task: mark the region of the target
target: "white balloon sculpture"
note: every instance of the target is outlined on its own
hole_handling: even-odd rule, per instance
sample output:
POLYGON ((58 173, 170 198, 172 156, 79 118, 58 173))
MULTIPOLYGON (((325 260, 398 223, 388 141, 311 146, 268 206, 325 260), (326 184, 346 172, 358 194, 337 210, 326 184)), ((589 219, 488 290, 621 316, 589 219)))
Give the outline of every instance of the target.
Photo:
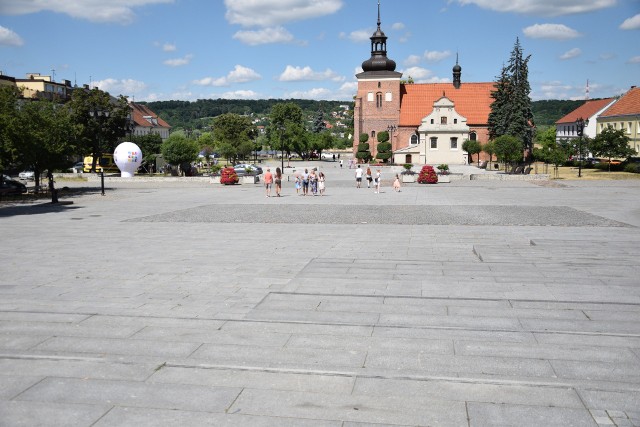
POLYGON ((121 177, 133 177, 142 162, 142 153, 139 147, 135 143, 129 142, 123 142, 117 146, 114 152, 114 160, 121 172, 121 177))

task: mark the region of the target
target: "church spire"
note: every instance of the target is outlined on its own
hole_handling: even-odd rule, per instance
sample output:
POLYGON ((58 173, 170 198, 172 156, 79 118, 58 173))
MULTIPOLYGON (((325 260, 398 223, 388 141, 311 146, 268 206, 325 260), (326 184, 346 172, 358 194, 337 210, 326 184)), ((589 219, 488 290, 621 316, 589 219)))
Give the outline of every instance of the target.
POLYGON ((455 89, 459 89, 461 85, 461 68, 459 64, 458 63, 458 53, 456 53, 456 63, 452 69, 453 73, 453 85, 455 89))
POLYGON ((378 7, 377 28, 373 35, 370 37, 371 43, 371 58, 363 62, 362 67, 365 72, 373 71, 378 72, 390 71, 394 72, 396 67, 396 63, 387 57, 387 50, 386 45, 387 37, 381 29, 381 23, 380 0, 378 0, 378 7))

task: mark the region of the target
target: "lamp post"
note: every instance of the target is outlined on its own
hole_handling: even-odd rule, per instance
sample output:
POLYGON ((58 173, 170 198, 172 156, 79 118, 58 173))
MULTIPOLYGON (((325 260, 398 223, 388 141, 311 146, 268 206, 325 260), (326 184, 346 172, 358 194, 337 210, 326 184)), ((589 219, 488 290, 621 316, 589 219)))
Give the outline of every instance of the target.
POLYGON ((284 128, 283 126, 279 126, 280 133, 281 151, 281 171, 284 171, 284 128))
POLYGON ((585 120, 581 117, 576 120, 576 131, 578 138, 578 166, 579 168, 578 177, 581 177, 582 160, 582 141, 584 130, 585 120))
MULTIPOLYGON (((110 113, 108 110, 100 110, 95 107, 89 111, 89 115, 94 118, 99 122, 100 126, 101 132, 103 127, 103 122, 109 117, 110 113)), ((100 172, 101 176, 101 195, 105 197, 104 180, 104 170, 102 167, 100 172)), ((95 172, 95 166, 97 162, 96 154, 99 154, 100 158, 102 153, 93 153, 93 167, 95 172)), ((97 146, 100 147, 99 140, 97 146)), ((99 132, 97 138, 99 138, 100 134, 99 132)))

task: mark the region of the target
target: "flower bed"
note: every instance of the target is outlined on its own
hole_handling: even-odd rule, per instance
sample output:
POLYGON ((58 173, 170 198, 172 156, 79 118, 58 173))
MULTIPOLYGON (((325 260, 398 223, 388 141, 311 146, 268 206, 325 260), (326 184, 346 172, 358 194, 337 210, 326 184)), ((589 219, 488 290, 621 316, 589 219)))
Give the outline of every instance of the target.
POLYGON ((418 177, 418 183, 423 184, 434 184, 438 182, 438 177, 433 167, 428 165, 424 165, 421 170, 418 177))
POLYGON ((238 176, 233 167, 229 167, 222 169, 220 177, 220 183, 226 185, 231 185, 236 184, 240 181, 239 180, 238 176))

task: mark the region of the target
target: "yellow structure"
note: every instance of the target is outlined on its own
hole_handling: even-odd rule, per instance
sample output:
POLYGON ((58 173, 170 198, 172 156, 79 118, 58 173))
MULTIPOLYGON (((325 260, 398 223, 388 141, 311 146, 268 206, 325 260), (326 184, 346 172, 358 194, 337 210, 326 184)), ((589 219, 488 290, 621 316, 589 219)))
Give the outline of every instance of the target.
POLYGON ((618 130, 623 129, 629 138, 629 146, 640 154, 640 87, 632 86, 630 90, 623 95, 612 105, 598 116, 596 130, 598 135, 606 127, 610 127, 618 130))

